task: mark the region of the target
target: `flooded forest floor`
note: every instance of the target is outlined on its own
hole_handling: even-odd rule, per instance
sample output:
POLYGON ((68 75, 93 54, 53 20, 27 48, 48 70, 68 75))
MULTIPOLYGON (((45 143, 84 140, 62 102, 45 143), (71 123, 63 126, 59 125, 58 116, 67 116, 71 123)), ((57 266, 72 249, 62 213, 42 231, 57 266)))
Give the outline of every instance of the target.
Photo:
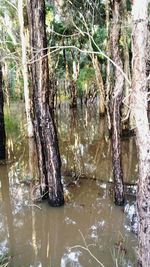
MULTIPOLYGON (((105 118, 100 118, 94 107, 88 107, 88 109, 69 110, 68 105, 64 105, 56 111, 56 122, 58 133, 62 164, 62 177, 64 185, 66 203, 64 207, 58 208, 51 208, 47 202, 35 202, 35 194, 38 189, 38 179, 37 162, 34 139, 30 140, 26 137, 25 113, 22 103, 12 103, 10 111, 10 120, 8 114, 7 110, 6 115, 7 143, 8 165, 0 165, 0 259, 10 267, 96 267, 100 266, 107 267, 132 267, 136 266, 136 262, 137 240, 136 235, 132 233, 129 220, 122 208, 114 206, 113 199, 112 166, 111 153, 111 140, 108 134, 105 118)), ((122 159, 125 184, 135 184, 137 176, 137 163, 135 142, 133 138, 122 140, 122 159)), ((128 190, 126 196, 126 200, 130 205, 134 203, 135 197, 132 191, 128 190)))

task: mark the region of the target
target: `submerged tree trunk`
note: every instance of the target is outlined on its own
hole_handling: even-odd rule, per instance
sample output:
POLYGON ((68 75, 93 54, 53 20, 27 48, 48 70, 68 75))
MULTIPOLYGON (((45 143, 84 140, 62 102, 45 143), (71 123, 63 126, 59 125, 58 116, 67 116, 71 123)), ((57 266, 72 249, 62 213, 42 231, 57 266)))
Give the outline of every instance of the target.
MULTIPOLYGON (((114 78, 115 82, 112 94, 112 100, 111 98, 112 104, 112 150, 113 168, 115 199, 115 204, 118 205, 123 205, 124 203, 124 197, 123 178, 123 174, 121 160, 121 149, 120 130, 121 124, 120 113, 120 109, 122 100, 123 86, 124 80, 123 76, 120 71, 116 67, 114 70, 114 78)), ((114 0, 113 9, 113 17, 112 38, 112 49, 113 59, 116 64, 117 65, 122 69, 123 69, 123 65, 121 59, 119 48, 120 28, 120 22, 121 18, 120 17, 121 1, 114 0)))
POLYGON ((137 206, 139 226, 138 233, 139 248, 138 259, 138 267, 150 267, 150 131, 147 113, 147 96, 148 98, 147 91, 146 68, 146 61, 147 53, 146 55, 147 39, 148 11, 148 0, 143 0, 142 2, 139 0, 133 0, 133 21, 132 44, 132 51, 133 55, 132 60, 132 98, 131 107, 134 115, 136 126, 136 139, 138 154, 139 172, 139 176, 137 196, 137 206))
POLYGON ((29 91, 28 74, 27 62, 26 53, 26 40, 24 32, 24 26, 23 9, 23 0, 18 0, 18 14, 20 29, 20 33, 22 52, 22 70, 24 86, 25 107, 26 112, 27 124, 28 137, 32 137, 34 136, 34 132, 33 125, 31 117, 31 107, 29 91))
POLYGON ((70 108, 76 108, 77 106, 77 88, 76 81, 72 80, 70 85, 71 89, 71 99, 70 108))
POLYGON ((27 0, 28 17, 30 26, 30 31, 32 70, 33 101, 34 121, 37 150, 39 170, 41 185, 41 192, 43 197, 49 197, 49 204, 52 206, 60 206, 64 204, 63 187, 61 181, 61 162, 56 129, 53 118, 53 112, 49 104, 49 73, 48 66, 47 45, 45 25, 45 4, 44 0, 27 0))
POLYGON ((2 67, 0 63, 0 160, 4 160, 6 157, 6 137, 5 132, 4 117, 4 113, 3 109, 4 103, 3 93, 2 82, 3 84, 2 77, 2 67))

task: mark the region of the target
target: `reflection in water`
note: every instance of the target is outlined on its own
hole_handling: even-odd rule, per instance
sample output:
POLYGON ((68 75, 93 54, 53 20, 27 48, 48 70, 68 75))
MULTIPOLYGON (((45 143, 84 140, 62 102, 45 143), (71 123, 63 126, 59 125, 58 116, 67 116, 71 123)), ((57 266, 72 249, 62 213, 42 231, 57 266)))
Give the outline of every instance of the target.
MULTIPOLYGON (((69 111, 72 113, 67 113, 63 115, 62 110, 57 112, 60 112, 61 119, 59 122, 60 147, 61 153, 63 166, 63 170, 65 177, 67 174, 71 175, 82 176, 94 178, 99 179, 103 181, 112 181, 112 169, 111 146, 111 141, 108 137, 106 121, 104 119, 100 119, 94 110, 85 110, 87 109, 79 111, 69 111)), ((137 174, 136 165, 137 160, 136 157, 136 151, 134 139, 122 140, 122 155, 123 161, 124 179, 126 183, 135 183, 137 174)))
POLYGON ((5 246, 2 246, 1 249, 0 253, 2 256, 5 255, 7 256, 8 252, 10 254, 12 258, 12 262, 11 266, 13 267, 14 266, 13 262, 13 258, 15 254, 15 243, 14 227, 13 214, 10 196, 9 189, 9 180, 7 171, 7 167, 3 166, 4 167, 1 167, 0 177, 1 187, 1 211, 2 220, 4 224, 1 224, 1 234, 3 233, 4 235, 0 235, 3 241, 1 242, 5 244, 5 246), (6 229, 5 226, 6 225, 7 225, 6 229))
POLYGON ((69 265, 69 266, 76 267, 82 267, 84 266, 80 264, 79 261, 79 256, 80 256, 83 254, 79 251, 70 251, 69 249, 69 252, 64 254, 61 260, 61 264, 60 267, 65 267, 69 265))
MULTIPOLYGON (((71 196, 70 200, 65 206, 58 209, 52 208, 46 202, 40 203, 33 203, 31 197, 32 192, 38 175, 34 140, 28 140, 22 131, 15 133, 8 137, 10 166, 0 166, 0 179, 1 183, 0 192, 0 254, 8 254, 10 263, 10 267, 80 267, 96 267, 101 266, 91 256, 89 252, 85 250, 85 241, 92 254, 103 263, 105 267, 116 267, 116 261, 119 267, 131 267, 135 266, 135 261, 136 237, 128 231, 128 221, 120 208, 114 206, 112 198, 112 192, 111 183, 107 183, 112 180, 111 149, 111 142, 108 137, 106 129, 105 120, 100 119, 94 110, 90 109, 68 112, 66 106, 64 110, 58 110, 57 115, 62 163, 63 177, 71 196)), ((136 154, 134 140, 123 140, 123 153, 124 173, 126 182, 130 182, 134 183, 136 179, 136 154)), ((21 130, 23 128, 23 118, 22 118, 21 130)))

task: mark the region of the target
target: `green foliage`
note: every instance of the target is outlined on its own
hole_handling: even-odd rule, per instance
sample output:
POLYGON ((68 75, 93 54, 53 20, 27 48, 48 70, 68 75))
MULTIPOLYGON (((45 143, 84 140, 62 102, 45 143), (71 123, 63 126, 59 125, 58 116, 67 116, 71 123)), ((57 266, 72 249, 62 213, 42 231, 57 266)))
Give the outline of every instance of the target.
POLYGON ((131 0, 127 0, 126 5, 127 3, 127 10, 131 12, 132 8, 131 0))
MULTIPOLYGON (((107 36, 106 28, 104 27, 98 27, 97 30, 94 35, 93 38, 98 47, 103 51, 105 49, 105 45, 107 36)), ((96 47, 94 43, 93 46, 94 51, 98 51, 97 47, 96 47)), ((98 57, 101 59, 104 59, 104 57, 100 54, 98 57)))
POLYGON ((84 91, 86 90, 86 86, 88 86, 89 88, 89 86, 93 81, 95 78, 95 72, 93 68, 88 66, 88 65, 81 70, 77 81, 78 95, 81 96, 83 92, 84 91))
POLYGON ((9 262, 5 262, 7 263, 0 263, 0 267, 7 267, 9 264, 9 262))
POLYGON ((9 264, 8 255, 6 252, 6 256, 4 253, 4 255, 0 255, 0 267, 7 267, 9 264))
POLYGON ((19 124, 17 119, 15 118, 12 119, 12 118, 9 113, 9 108, 7 107, 5 107, 4 114, 5 126, 6 132, 14 132, 18 133, 17 132, 19 133, 19 124))
POLYGON ((54 7, 51 5, 46 5, 46 26, 48 26, 48 27, 53 23, 54 19, 54 7))
POLYGON ((148 22, 150 26, 150 1, 148 4, 148 22))
POLYGON ((64 24, 61 22, 54 22, 54 31, 60 34, 63 34, 65 30, 64 24))

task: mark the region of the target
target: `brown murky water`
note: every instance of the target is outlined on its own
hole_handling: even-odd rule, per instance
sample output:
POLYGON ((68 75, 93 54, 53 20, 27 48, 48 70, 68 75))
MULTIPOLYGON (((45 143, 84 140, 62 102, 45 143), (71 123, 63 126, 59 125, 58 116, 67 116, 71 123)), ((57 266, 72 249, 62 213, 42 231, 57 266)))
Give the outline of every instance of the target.
MULTIPOLYGON (((17 105, 17 110, 13 107, 11 111, 12 116, 19 122, 19 129, 8 134, 8 155, 10 162, 7 166, 0 166, 0 255, 7 255, 10 267, 96 267, 100 266, 111 267, 131 267, 136 266, 136 249, 137 243, 136 236, 129 231, 128 221, 122 209, 114 206, 112 196, 112 175, 111 152, 111 142, 108 137, 105 123, 92 108, 87 110, 78 110, 78 112, 68 112, 67 105, 57 112, 57 125, 59 130, 60 150, 61 150, 63 179, 67 185, 66 192, 69 192, 68 198, 68 202, 64 207, 58 208, 52 208, 48 206, 47 202, 34 204, 32 200, 35 183, 31 183, 31 179, 36 180, 38 176, 37 172, 35 146, 32 140, 29 143, 24 133, 24 113, 21 106, 17 105)), ((137 174, 135 144, 133 138, 129 140, 123 140, 123 163, 125 183, 135 183, 137 174)))

